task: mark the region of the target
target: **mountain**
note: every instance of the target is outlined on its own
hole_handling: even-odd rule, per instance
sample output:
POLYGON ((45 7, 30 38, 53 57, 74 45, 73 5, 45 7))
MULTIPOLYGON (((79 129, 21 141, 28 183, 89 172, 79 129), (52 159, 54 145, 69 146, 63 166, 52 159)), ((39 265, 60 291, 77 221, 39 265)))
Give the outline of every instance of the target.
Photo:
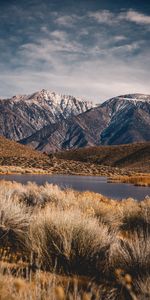
POLYGON ((106 101, 102 104, 76 116, 70 118, 64 119, 60 122, 56 122, 54 126, 46 126, 31 136, 21 141, 23 144, 27 144, 41 151, 49 152, 66 149, 77 149, 85 146, 106 145, 125 144, 146 141, 150 141, 150 95, 134 94, 127 95, 116 97, 106 101))
POLYGON ((82 113, 86 111, 92 107, 92 103, 70 96, 60 95, 53 92, 43 90, 30 95, 15 96, 10 99, 0 99, 0 134, 8 138, 18 141, 22 139, 30 136, 39 130, 48 125, 53 126, 56 122, 60 122, 64 120, 69 117, 82 113))
POLYGON ((150 141, 150 95, 138 94, 132 94, 124 95, 112 98, 99 105, 94 107, 91 102, 84 101, 71 96, 60 95, 44 90, 31 95, 15 96, 10 99, 0 99, 0 134, 10 139, 16 140, 25 145, 28 145, 33 148, 47 153, 68 149, 75 149, 83 147, 88 147, 98 145, 113 145, 126 144, 138 142, 150 141))
POLYGON ((109 119, 106 112, 106 108, 103 109, 99 108, 95 108, 88 111, 77 116, 72 117, 52 125, 53 126, 47 126, 43 128, 34 134, 29 137, 25 139, 21 140, 21 143, 28 145, 38 150, 43 151, 49 153, 58 150, 76 148, 87 146, 92 146, 98 143, 100 134, 108 124, 109 119))
POLYGON ((150 95, 132 94, 133 95, 128 95, 116 97, 109 100, 102 104, 102 107, 107 107, 110 118, 110 121, 108 125, 102 133, 100 139, 100 144, 104 145, 125 144, 136 142, 145 141, 150 141, 150 95))

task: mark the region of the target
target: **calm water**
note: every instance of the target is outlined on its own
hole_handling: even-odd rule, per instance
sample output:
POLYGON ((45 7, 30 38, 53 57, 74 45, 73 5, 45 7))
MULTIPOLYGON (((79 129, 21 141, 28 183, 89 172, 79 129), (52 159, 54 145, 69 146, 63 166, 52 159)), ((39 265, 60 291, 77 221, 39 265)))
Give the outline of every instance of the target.
POLYGON ((16 181, 25 184, 29 181, 34 182, 35 182, 39 185, 42 185, 46 183, 46 182, 56 184, 63 188, 72 188, 79 191, 83 191, 87 190, 97 192, 109 197, 117 199, 121 199, 131 197, 140 200, 144 199, 146 196, 150 196, 150 187, 137 187, 133 185, 129 184, 115 183, 107 183, 107 178, 105 177, 93 176, 89 176, 55 175, 35 175, 25 174, 23 175, 0 175, 0 179, 3 179, 11 181, 16 181))

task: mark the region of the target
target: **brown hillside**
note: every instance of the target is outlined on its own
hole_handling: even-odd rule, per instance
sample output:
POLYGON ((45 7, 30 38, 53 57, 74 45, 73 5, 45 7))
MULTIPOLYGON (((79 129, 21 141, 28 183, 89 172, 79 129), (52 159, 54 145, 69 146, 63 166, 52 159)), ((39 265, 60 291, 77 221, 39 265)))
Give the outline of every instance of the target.
POLYGON ((50 160, 47 156, 40 152, 34 150, 26 146, 20 144, 14 141, 9 140, 1 136, 0 137, 0 165, 4 166, 14 166, 38 168, 48 167, 50 164, 50 160))
POLYGON ((17 157, 36 158, 40 158, 45 156, 41 153, 37 151, 33 150, 30 148, 20 144, 14 141, 9 140, 4 137, 0 136, 0 157, 11 157, 13 156, 14 158, 17 157))
POLYGON ((23 168, 30 168, 41 169, 47 172, 54 173, 62 174, 93 175, 105 175, 110 176, 110 174, 121 175, 125 175, 127 170, 121 168, 127 167, 142 172, 150 172, 150 143, 115 146, 105 146, 89 148, 83 148, 79 150, 61 152, 54 155, 49 156, 37 151, 33 150, 28 147, 0 136, 0 166, 14 166, 23 168))
POLYGON ((63 152, 57 154, 57 157, 69 160, 73 160, 93 163, 115 167, 132 168, 141 168, 141 171, 147 169, 145 170, 150 171, 150 142, 146 142, 148 143, 138 143, 125 145, 109 146, 102 146, 86 148, 79 149, 75 150, 71 150, 63 152))

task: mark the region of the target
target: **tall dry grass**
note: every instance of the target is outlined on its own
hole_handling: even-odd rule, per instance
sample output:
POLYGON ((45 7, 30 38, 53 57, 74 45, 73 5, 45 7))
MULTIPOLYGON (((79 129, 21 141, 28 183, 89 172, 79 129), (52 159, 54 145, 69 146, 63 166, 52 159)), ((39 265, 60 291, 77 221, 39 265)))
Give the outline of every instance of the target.
POLYGON ((21 202, 18 201, 18 199, 11 190, 7 190, 7 183, 5 188, 4 186, 4 190, 0 189, 0 245, 4 247, 6 247, 10 246, 13 250, 18 250, 16 249, 23 250, 28 249, 29 246, 28 241, 29 223, 30 225, 31 212, 30 208, 27 208, 25 204, 21 202))
POLYGON ((140 234, 139 232, 134 232, 134 234, 128 239, 119 239, 117 240, 112 244, 109 258, 110 260, 110 264, 113 268, 114 272, 118 268, 129 274, 134 278, 138 278, 138 276, 143 276, 147 274, 150 270, 150 236, 148 235, 146 236, 141 230, 140 234))
POLYGON ((113 231, 110 233, 108 227, 102 223, 100 225, 96 218, 87 216, 79 210, 53 210, 48 205, 45 210, 41 212, 33 218, 31 225, 31 238, 33 245, 33 249, 41 260, 42 266, 46 269, 52 271, 56 269, 58 272, 91 276, 100 276, 100 274, 104 274, 108 259, 108 252, 115 235, 113 231))
POLYGON ((134 175, 129 175, 131 176, 126 175, 118 176, 114 176, 109 179, 112 182, 116 181, 119 182, 128 183, 133 184, 139 186, 150 186, 150 174, 136 174, 134 175))
POLYGON ((111 299, 109 300, 139 299, 143 300, 145 294, 150 296, 148 285, 150 273, 150 198, 147 198, 140 202, 130 199, 124 200, 119 202, 94 193, 86 192, 81 193, 69 189, 63 190, 57 186, 48 184, 41 186, 31 183, 24 185, 18 183, 1 181, 0 186, 0 250, 1 258, 0 262, 0 292, 3 296, 2 300, 7 299, 38 299, 34 291, 38 292, 39 299, 60 299, 55 293, 55 288, 59 287, 63 294, 64 299, 94 299, 93 297, 89 288, 91 280, 95 282, 99 292, 95 297, 95 299, 111 299), (35 282, 34 278, 46 271, 46 276, 50 276, 50 271, 55 277, 57 273, 65 276, 66 284, 61 286, 52 280, 41 285, 38 281, 35 282), (86 277, 85 283, 86 289, 76 287, 75 294, 72 285, 68 289, 69 278, 74 278, 75 275, 86 277), (15 284, 15 280, 25 286, 28 292, 22 291, 16 292, 15 284), (23 261, 23 267, 20 267, 20 261, 23 261), (6 254, 5 248, 11 252, 6 254), (83 298, 85 295, 92 298, 83 298), (10 290, 6 285, 8 281, 10 290), (1 288, 2 285, 6 288, 1 288))

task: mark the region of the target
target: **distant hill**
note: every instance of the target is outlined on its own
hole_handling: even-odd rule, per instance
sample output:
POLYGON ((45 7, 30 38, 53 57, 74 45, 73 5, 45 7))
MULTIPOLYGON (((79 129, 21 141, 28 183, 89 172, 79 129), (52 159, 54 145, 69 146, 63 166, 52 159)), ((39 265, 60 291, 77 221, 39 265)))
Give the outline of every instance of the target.
MULTIPOLYGON (((89 163, 79 162, 60 159, 54 156, 48 156, 40 152, 33 150, 26 146, 20 145, 19 143, 12 141, 0 136, 0 173, 15 172, 23 172, 21 173, 28 172, 33 173, 37 171, 38 172, 60 174, 65 174, 88 175, 97 175, 108 176, 111 174, 120 174, 121 171, 114 168, 97 165, 93 165, 93 166, 89 163)), ((123 172, 124 175, 124 171, 123 172)))
POLYGON ((9 140, 2 136, 0 136, 0 157, 14 157, 15 160, 15 157, 20 158, 20 157, 29 158, 40 158, 44 157, 44 154, 41 153, 21 144, 14 141, 9 140))
POLYGON ((141 172, 146 170, 150 172, 150 142, 146 142, 148 143, 138 143, 125 145, 109 146, 102 146, 86 148, 79 149, 66 151, 62 152, 56 154, 57 157, 60 158, 68 160, 74 160, 82 162, 87 162, 96 164, 122 168, 136 168, 141 169, 141 172))
POLYGON ((29 167, 41 168, 45 165, 48 165, 49 161, 50 161, 47 156, 40 152, 34 150, 28 147, 7 139, 1 136, 0 137, 0 165, 16 166, 29 167))
POLYGON ((49 155, 49 156, 38 151, 33 150, 28 147, 0 136, 0 166, 15 166, 23 168, 29 168, 42 169, 47 172, 60 174, 93 175, 104 175, 110 176, 110 174, 125 174, 129 174, 130 170, 128 169, 132 169, 132 171, 149 172, 150 170, 150 143, 134 144, 130 145, 112 146, 104 146, 88 148, 84 148, 76 150, 71 150, 53 154, 49 155))

